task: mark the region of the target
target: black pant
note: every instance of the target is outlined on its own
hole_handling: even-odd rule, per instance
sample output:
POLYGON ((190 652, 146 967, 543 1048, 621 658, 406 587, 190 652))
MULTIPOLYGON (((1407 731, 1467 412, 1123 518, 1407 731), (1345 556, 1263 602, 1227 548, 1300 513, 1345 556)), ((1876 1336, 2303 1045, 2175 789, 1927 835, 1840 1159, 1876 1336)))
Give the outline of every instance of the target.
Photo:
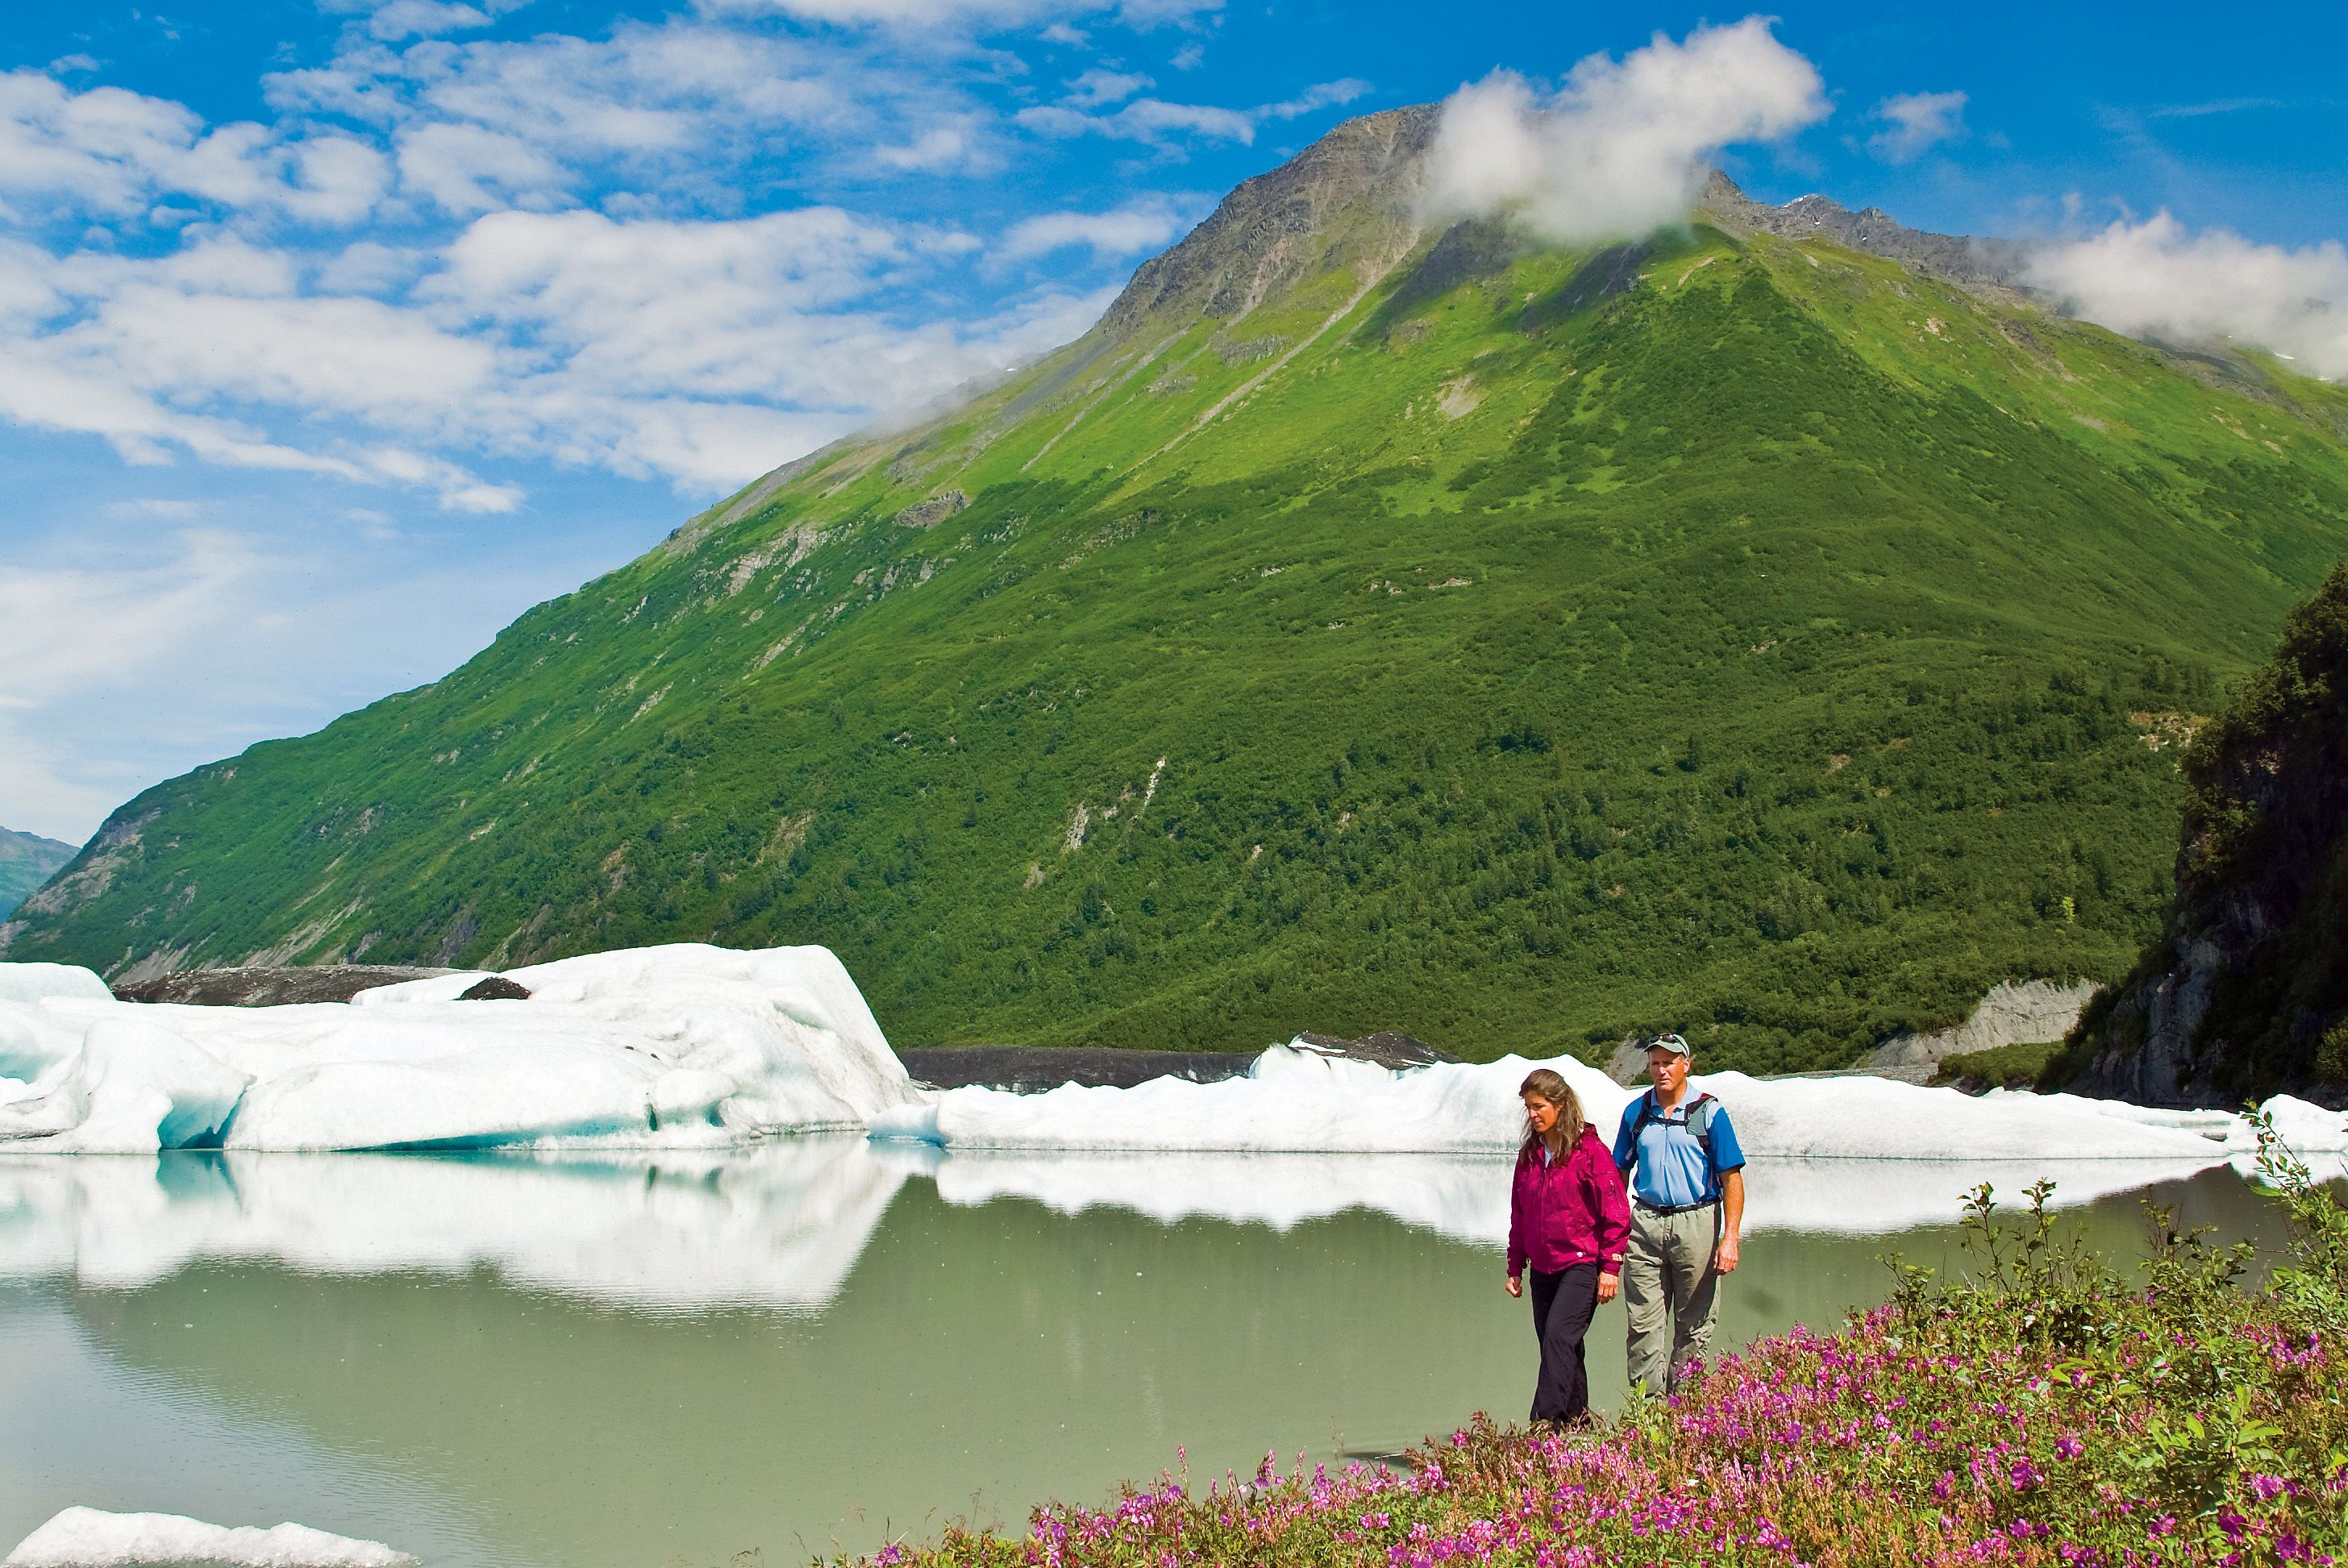
POLYGON ((1583 1344, 1597 1306, 1598 1264, 1591 1261, 1552 1273, 1532 1269, 1530 1295, 1534 1325, 1540 1349, 1540 1368, 1530 1415, 1533 1421, 1571 1422, 1586 1415, 1589 1408, 1589 1389, 1583 1344))

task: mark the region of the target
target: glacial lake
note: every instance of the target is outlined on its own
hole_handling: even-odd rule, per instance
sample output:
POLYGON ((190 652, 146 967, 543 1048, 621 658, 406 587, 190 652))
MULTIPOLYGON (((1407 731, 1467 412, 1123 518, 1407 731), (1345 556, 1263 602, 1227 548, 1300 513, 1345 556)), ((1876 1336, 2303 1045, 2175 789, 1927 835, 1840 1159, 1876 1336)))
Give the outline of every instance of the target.
MULTIPOLYGON (((439 1568, 703 1568, 753 1551, 769 1568, 971 1518, 1018 1524, 1039 1499, 1100 1500, 1116 1481, 1187 1463, 1196 1483, 1279 1452, 1326 1462, 1389 1453, 1482 1410, 1521 1418, 1535 1366, 1528 1307, 1501 1293, 1506 1164, 1436 1157, 954 1155, 850 1140, 807 1141, 713 1157, 163 1156, 0 1160, 0 1551, 67 1505, 179 1512, 225 1524, 301 1523, 396 1544, 439 1568)), ((1886 1253, 1940 1266, 1954 1259, 1958 1196, 1984 1176, 2017 1202, 2027 1169, 1823 1162, 1755 1168, 1746 1260, 1725 1295, 1723 1345, 1803 1323, 1825 1328, 1887 1293, 1886 1253)), ((2147 1196, 2231 1237, 2274 1238, 2271 1210, 2234 1172, 2077 1163, 2044 1166, 2096 1243, 2136 1251, 2147 1196)), ((1622 1395, 1621 1307, 1601 1309, 1591 1357, 1601 1405, 1622 1395)))

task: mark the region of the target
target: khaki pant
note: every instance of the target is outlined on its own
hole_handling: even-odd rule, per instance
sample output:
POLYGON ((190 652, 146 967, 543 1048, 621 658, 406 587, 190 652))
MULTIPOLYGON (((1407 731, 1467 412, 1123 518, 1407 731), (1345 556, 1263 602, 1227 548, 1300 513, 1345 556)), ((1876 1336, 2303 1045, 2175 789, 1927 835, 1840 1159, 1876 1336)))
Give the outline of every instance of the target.
POLYGON ((1663 1215, 1634 1203, 1632 1225, 1622 1266, 1622 1289, 1629 1317, 1628 1368, 1630 1379, 1652 1393, 1675 1389, 1689 1359, 1702 1355, 1708 1345, 1716 1319, 1718 1274, 1712 1265, 1721 1216, 1719 1204, 1663 1215))

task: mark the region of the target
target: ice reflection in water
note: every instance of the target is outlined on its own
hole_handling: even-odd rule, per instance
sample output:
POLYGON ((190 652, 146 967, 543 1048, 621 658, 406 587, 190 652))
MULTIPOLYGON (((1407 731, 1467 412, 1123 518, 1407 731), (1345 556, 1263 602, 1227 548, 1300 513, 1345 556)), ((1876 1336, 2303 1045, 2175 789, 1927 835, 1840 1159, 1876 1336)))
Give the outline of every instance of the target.
MULTIPOLYGON (((1398 1447, 1482 1408, 1519 1414, 1532 1368, 1526 1311, 1498 1290, 1506 1166, 1446 1157, 951 1155, 850 1140, 784 1143, 735 1155, 582 1158, 211 1155, 0 1162, 0 1547, 67 1503, 174 1510, 233 1523, 291 1519, 416 1550, 436 1563, 705 1564, 756 1545, 774 1562, 972 1512, 1016 1519, 1042 1494, 1097 1497, 1117 1476, 1151 1473, 1186 1442, 1198 1470, 1251 1466, 1268 1445, 1319 1456, 1398 1447)), ((2017 1196, 2032 1168, 1825 1162, 1752 1169, 1754 1242, 1728 1298, 1724 1335, 1739 1340, 1880 1296, 1888 1248, 1941 1262, 1959 1193, 1985 1177, 2017 1196)), ((2129 1191, 2149 1183, 2194 1218, 2242 1235, 2259 1225, 2259 1204, 2234 1175, 2096 1162, 2052 1170, 2103 1242, 2123 1245, 2137 1228, 2129 1191)), ((1619 1313, 1598 1328, 1601 1399, 1620 1390, 1619 1313)))

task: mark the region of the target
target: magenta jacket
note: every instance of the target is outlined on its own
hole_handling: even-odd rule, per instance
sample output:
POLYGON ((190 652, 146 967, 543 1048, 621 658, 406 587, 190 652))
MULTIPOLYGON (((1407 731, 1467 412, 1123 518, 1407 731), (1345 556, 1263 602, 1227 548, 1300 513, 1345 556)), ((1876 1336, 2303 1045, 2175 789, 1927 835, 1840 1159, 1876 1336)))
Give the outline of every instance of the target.
POLYGON ((1539 1152, 1518 1162, 1513 1175, 1507 1270, 1511 1276, 1519 1275, 1529 1261, 1535 1270, 1549 1273, 1595 1260, 1605 1273, 1619 1273, 1632 1220, 1625 1187, 1609 1150, 1594 1131, 1585 1126, 1580 1142, 1560 1160, 1545 1164, 1539 1152))

